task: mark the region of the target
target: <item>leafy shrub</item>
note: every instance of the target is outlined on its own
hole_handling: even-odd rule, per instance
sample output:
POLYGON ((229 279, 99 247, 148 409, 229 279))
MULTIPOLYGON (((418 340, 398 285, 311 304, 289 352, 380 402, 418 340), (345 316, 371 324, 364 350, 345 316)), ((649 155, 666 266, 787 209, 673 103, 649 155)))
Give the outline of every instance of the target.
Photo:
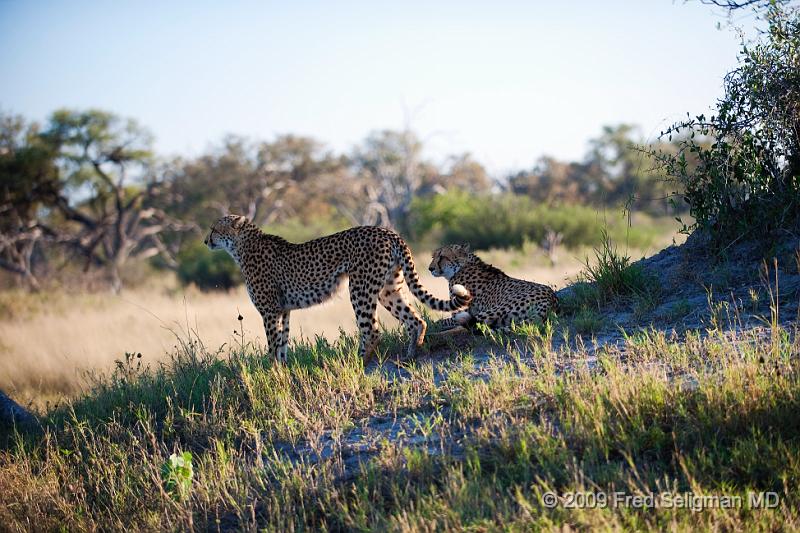
POLYGON ((184 501, 189 495, 193 476, 192 453, 187 451, 180 454, 173 453, 166 462, 162 465, 161 472, 162 481, 165 492, 178 501, 184 501))
POLYGON ((201 241, 195 241, 190 244, 179 253, 177 258, 178 264, 177 274, 182 283, 187 284, 193 283, 202 289, 222 289, 227 290, 242 283, 239 268, 227 253, 220 251, 212 252, 201 241))
POLYGON ((717 114, 707 119, 704 115, 675 124, 662 134, 671 138, 675 134, 683 137, 678 154, 656 153, 667 173, 680 185, 695 222, 683 226, 686 233, 698 227, 709 231, 719 245, 746 235, 760 235, 797 223, 800 210, 800 9, 775 3, 766 11, 768 29, 754 45, 742 44, 738 67, 724 78, 724 95, 717 103, 717 114))
POLYGON ((563 245, 570 247, 598 244, 601 240, 601 227, 606 227, 614 239, 635 247, 646 247, 653 241, 656 232, 651 228, 628 227, 625 221, 617 216, 605 221, 603 214, 590 207, 575 205, 554 206, 536 202, 528 197, 514 194, 481 196, 449 191, 445 194, 415 200, 411 209, 410 223, 411 235, 415 241, 434 240, 452 243, 468 242, 476 249, 486 249, 494 247, 522 247, 525 242, 541 243, 548 231, 553 230, 563 235, 563 245))

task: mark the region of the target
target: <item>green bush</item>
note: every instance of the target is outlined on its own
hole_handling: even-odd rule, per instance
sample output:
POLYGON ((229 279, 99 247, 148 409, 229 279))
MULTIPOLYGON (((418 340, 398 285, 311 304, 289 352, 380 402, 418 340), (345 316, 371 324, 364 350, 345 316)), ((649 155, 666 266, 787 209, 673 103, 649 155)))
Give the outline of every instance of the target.
POLYGON ((510 194, 477 196, 458 192, 449 192, 445 194, 415 200, 411 207, 410 226, 412 238, 416 241, 441 241, 450 243, 469 242, 474 249, 520 247, 526 242, 541 243, 549 230, 561 233, 563 237, 563 244, 568 247, 599 244, 602 240, 601 228, 606 228, 614 242, 623 242, 632 247, 647 247, 652 243, 658 231, 655 227, 628 227, 626 221, 615 214, 609 217, 591 207, 576 205, 555 206, 538 203, 526 196, 510 194))
POLYGON ((181 282, 185 284, 194 284, 203 290, 214 289, 227 290, 242 283, 239 268, 226 252, 218 251, 212 252, 200 241, 194 241, 183 249, 177 256, 178 266, 177 274, 181 282))
POLYGON ((716 115, 707 118, 703 115, 673 125, 663 135, 683 137, 679 154, 656 153, 667 173, 680 185, 695 222, 684 225, 683 231, 687 233, 698 227, 708 231, 718 244, 723 245, 744 236, 762 236, 797 223, 800 210, 800 73, 800 8, 774 3, 765 14, 768 28, 754 44, 743 43, 737 68, 727 74, 724 81, 724 95, 718 102, 716 115))

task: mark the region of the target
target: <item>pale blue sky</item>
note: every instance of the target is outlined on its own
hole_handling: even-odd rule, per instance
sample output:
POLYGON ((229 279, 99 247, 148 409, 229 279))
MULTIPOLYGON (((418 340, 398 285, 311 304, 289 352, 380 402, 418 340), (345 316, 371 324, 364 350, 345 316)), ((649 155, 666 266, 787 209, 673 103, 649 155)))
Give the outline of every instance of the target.
POLYGON ((440 163, 446 154, 470 151, 495 174, 531 166, 540 155, 582 158, 588 141, 605 124, 636 122, 651 139, 670 122, 690 113, 706 112, 721 93, 722 76, 735 64, 738 41, 732 30, 715 28, 725 17, 704 5, 663 0, 540 2, 317 2, 173 1, 161 2, 0 0, 0 108, 41 120, 57 107, 98 107, 136 118, 156 135, 156 149, 165 154, 196 155, 230 132, 269 140, 281 132, 311 135, 336 150, 348 150, 372 130, 403 127, 406 117, 426 141, 428 155, 440 163))

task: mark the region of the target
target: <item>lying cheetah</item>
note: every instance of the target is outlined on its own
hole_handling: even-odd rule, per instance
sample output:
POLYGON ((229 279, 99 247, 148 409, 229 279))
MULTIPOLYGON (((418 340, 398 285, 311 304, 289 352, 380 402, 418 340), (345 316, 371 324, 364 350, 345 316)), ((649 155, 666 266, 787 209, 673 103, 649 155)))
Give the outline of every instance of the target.
POLYGON ((263 318, 270 353, 280 361, 286 361, 289 332, 289 315, 291 310, 309 307, 323 302, 334 294, 345 277, 349 277, 349 291, 360 332, 360 354, 366 362, 377 346, 376 307, 378 301, 396 318, 404 324, 411 339, 407 355, 412 356, 425 339, 426 324, 406 300, 400 290, 404 279, 414 296, 433 309, 443 311, 456 311, 467 307, 471 298, 463 287, 453 285, 451 301, 434 298, 420 283, 409 248, 399 235, 389 229, 378 227, 357 227, 301 244, 293 244, 277 236, 266 234, 243 216, 226 215, 213 225, 204 243, 212 250, 225 249, 240 267, 251 300, 263 318))
POLYGON ((510 277, 494 266, 487 264, 470 252, 469 245, 448 245, 440 248, 433 252, 433 258, 429 268, 433 275, 447 278, 451 287, 464 286, 473 299, 468 309, 436 323, 438 329, 445 331, 452 331, 460 326, 469 328, 480 322, 492 328, 508 328, 513 321, 519 323, 528 320, 543 320, 550 311, 558 312, 558 300, 554 291, 549 286, 510 277))

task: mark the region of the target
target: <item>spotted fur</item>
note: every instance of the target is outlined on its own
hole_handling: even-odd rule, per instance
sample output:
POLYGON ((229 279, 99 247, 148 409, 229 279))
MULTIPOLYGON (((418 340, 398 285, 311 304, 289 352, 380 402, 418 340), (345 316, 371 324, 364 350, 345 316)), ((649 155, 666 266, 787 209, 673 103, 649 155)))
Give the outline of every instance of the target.
POLYGON ((548 286, 510 277, 497 268, 484 262, 470 251, 468 245, 448 245, 440 248, 433 252, 433 257, 429 269, 433 275, 447 278, 451 287, 458 285, 464 286, 473 298, 468 309, 436 323, 437 329, 448 330, 459 326, 470 327, 478 323, 483 323, 492 328, 508 328, 514 322, 519 323, 531 320, 544 320, 549 312, 558 312, 558 300, 554 291, 548 286))
POLYGON ((467 307, 471 298, 463 287, 453 286, 451 300, 437 299, 421 285, 409 248, 398 234, 386 228, 365 226, 357 227, 301 244, 291 243, 277 236, 265 234, 255 225, 242 216, 226 215, 213 225, 205 242, 210 249, 225 249, 240 267, 251 300, 262 316, 270 351, 280 361, 286 361, 289 332, 289 315, 291 310, 305 308, 323 302, 335 293, 345 278, 349 276, 349 292, 360 333, 360 354, 365 360, 373 354, 378 338, 376 311, 378 301, 407 328, 411 340, 407 353, 411 356, 424 341, 426 324, 400 291, 404 280, 415 297, 428 306, 438 311, 456 311, 467 307))

